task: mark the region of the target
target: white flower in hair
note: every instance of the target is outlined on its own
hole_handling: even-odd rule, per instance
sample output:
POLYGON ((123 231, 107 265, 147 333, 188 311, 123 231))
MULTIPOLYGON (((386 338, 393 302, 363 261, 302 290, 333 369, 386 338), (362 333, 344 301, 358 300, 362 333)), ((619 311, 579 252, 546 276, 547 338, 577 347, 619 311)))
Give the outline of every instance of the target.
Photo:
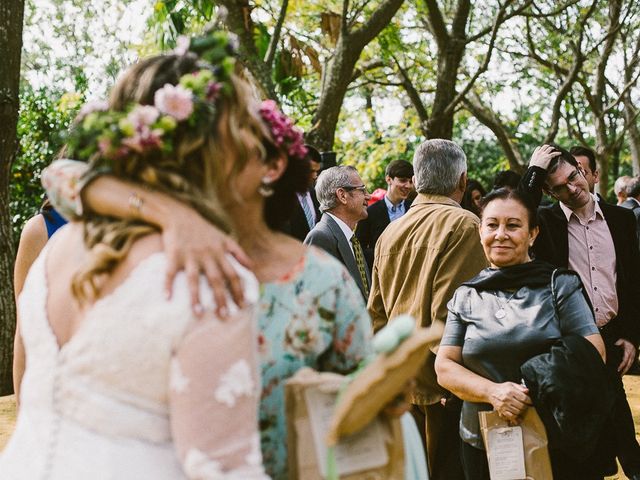
POLYGON ((175 85, 167 84, 155 92, 154 101, 155 106, 162 112, 173 117, 178 121, 182 121, 186 119, 193 113, 194 107, 192 98, 193 92, 180 85, 175 85))
POLYGON ((148 126, 152 125, 158 119, 160 114, 157 108, 153 106, 145 105, 136 105, 132 111, 127 115, 127 121, 136 129, 141 129, 141 127, 148 126))

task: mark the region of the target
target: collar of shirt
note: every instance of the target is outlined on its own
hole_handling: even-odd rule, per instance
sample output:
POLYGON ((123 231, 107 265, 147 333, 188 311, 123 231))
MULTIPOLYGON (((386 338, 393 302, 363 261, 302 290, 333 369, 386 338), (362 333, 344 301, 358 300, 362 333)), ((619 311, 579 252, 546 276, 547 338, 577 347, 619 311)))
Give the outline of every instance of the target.
POLYGON ((297 196, 300 202, 305 201, 309 202, 311 200, 311 196, 309 191, 304 192, 306 193, 296 193, 297 196))
MULTIPOLYGON (((601 209, 599 204, 598 199, 595 194, 590 194, 594 201, 595 207, 593 216, 586 220, 590 221, 594 219, 597 214, 604 219, 604 216, 601 209)), ((559 202, 560 207, 564 214, 566 218, 567 222, 569 222, 572 214, 576 216, 579 220, 578 216, 574 214, 573 210, 572 210, 561 202, 559 202)))
POLYGON ((328 215, 335 220, 338 225, 345 236, 350 245, 353 251, 353 248, 351 244, 351 238, 354 234, 354 231, 343 221, 339 218, 333 214, 328 211, 324 213, 328 215))
POLYGON ((443 195, 431 194, 427 194, 419 193, 413 203, 412 208, 416 205, 423 204, 441 204, 459 207, 461 208, 459 203, 449 197, 443 195))
POLYGON ((385 194, 384 199, 388 212, 390 220, 394 220, 394 219, 398 218, 404 214, 404 201, 400 202, 395 206, 385 194))

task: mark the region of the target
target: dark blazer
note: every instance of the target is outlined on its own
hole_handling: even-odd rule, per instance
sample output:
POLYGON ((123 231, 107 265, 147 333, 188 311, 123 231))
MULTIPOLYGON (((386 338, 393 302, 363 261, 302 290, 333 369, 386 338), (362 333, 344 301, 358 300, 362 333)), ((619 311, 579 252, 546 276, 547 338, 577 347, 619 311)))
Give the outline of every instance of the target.
MULTIPOLYGON (((362 246, 366 260, 369 266, 373 266, 375 244, 382 233, 390 223, 387 207, 384 198, 372 204, 367 208, 368 216, 367 218, 359 222, 356 230, 356 234, 362 246)), ((405 199, 404 204, 406 213, 413 202, 405 199)))
MULTIPOLYGON (((290 220, 285 228, 285 232, 301 241, 305 239, 310 230, 304 211, 296 195, 294 210, 290 220)), ((314 189, 309 190, 314 208, 316 224, 321 219, 321 213, 319 209, 319 204, 314 189)))
MULTIPOLYGON (((349 243, 340 227, 333 218, 325 214, 307 236, 304 241, 305 244, 318 246, 335 257, 344 264, 358 286, 366 302, 366 298, 364 288, 353 252, 349 243)), ((371 285, 371 282, 368 265, 366 271, 368 284, 371 285)))
MULTIPOLYGON (((640 340, 640 255, 636 234, 636 218, 630 210, 601 201, 599 204, 611 234, 616 254, 617 291, 619 306, 617 317, 608 322, 613 336, 629 340, 637 347, 640 340)), ((552 206, 538 207, 538 218, 540 233, 533 246, 533 252, 536 258, 547 261, 559 267, 568 268, 568 224, 559 204, 555 202, 552 206)), ((533 201, 539 203, 542 193, 542 186, 546 177, 546 171, 537 167, 528 168, 521 181, 520 189, 529 195, 533 201)))

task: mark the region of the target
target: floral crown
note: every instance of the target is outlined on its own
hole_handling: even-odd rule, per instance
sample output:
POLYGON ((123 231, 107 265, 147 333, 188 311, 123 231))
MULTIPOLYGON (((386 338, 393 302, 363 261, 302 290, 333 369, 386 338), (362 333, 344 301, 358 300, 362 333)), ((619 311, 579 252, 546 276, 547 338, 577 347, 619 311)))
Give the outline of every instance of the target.
POLYGON ((123 111, 109 110, 106 102, 102 101, 86 103, 80 111, 74 127, 67 138, 68 154, 74 158, 85 160, 96 157, 108 161, 116 160, 135 154, 161 153, 169 155, 173 152, 174 134, 179 125, 183 124, 193 128, 212 124, 216 117, 217 110, 216 103, 220 97, 229 95, 233 88, 230 80, 235 66, 236 41, 232 35, 218 30, 204 36, 190 39, 179 39, 175 53, 183 55, 195 54, 205 61, 200 64, 200 70, 181 76, 177 85, 167 84, 155 92, 153 105, 132 104, 123 111))
POLYGON ((304 140, 302 132, 299 128, 295 127, 293 121, 280 111, 275 101, 271 100, 264 100, 261 105, 259 112, 264 123, 269 127, 271 139, 275 145, 283 150, 291 157, 302 159, 307 156, 308 151, 304 144, 304 140))

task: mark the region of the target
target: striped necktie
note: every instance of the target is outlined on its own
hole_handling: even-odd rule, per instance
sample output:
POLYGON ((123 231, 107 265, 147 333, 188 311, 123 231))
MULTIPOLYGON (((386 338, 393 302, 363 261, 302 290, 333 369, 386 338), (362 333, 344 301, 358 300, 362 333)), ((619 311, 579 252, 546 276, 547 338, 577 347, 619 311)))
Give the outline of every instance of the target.
POLYGON ((360 243, 355 233, 351 238, 351 242, 353 246, 354 254, 359 272, 364 288, 365 298, 368 298, 369 294, 369 287, 366 272, 366 266, 363 251, 360 243))
POLYGON ((300 203, 304 212, 306 219, 310 229, 312 229, 315 225, 315 215, 312 211, 310 207, 308 201, 309 195, 308 193, 303 196, 302 194, 299 198, 300 203))

